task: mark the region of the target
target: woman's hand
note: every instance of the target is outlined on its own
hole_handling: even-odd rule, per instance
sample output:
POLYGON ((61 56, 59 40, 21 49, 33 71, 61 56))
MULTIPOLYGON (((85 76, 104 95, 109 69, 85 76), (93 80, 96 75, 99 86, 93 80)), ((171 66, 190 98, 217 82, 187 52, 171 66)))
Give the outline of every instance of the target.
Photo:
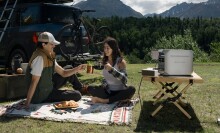
POLYGON ((106 63, 104 66, 105 69, 109 71, 113 70, 112 69, 112 65, 110 63, 106 63))

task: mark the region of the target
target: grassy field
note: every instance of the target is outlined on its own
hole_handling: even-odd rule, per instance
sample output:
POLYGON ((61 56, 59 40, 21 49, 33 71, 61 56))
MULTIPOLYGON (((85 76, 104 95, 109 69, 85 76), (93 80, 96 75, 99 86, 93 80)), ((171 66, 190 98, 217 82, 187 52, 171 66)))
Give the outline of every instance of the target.
MULTIPOLYGON (((199 63, 194 65, 194 71, 204 79, 204 83, 200 84, 195 84, 187 91, 185 96, 187 101, 189 102, 185 108, 190 114, 194 118, 190 120, 186 117, 183 114, 174 104, 169 104, 163 108, 154 118, 150 117, 151 112, 155 110, 158 105, 153 106, 152 104, 154 100, 152 98, 157 91, 157 89, 153 86, 151 82, 143 81, 140 90, 142 108, 138 102, 133 111, 132 122, 129 126, 123 126, 113 125, 109 126, 92 124, 72 123, 67 123, 47 121, 24 118, 14 118, 0 117, 0 133, 9 133, 13 132, 20 133, 30 133, 34 132, 47 133, 71 133, 75 132, 80 133, 104 133, 117 133, 124 132, 122 133, 143 132, 200 132, 215 133, 220 132, 220 125, 217 124, 217 118, 220 118, 220 73, 220 63, 210 63, 212 64, 204 63, 199 63)), ((129 84, 134 86, 138 89, 141 78, 141 69, 154 66, 154 64, 130 64, 127 66, 129 78, 129 84)), ((99 71, 94 71, 96 73, 88 75, 82 74, 80 77, 81 80, 86 83, 98 83, 101 75, 99 71)), ((137 90, 134 97, 138 97, 137 90)), ((5 102, 1 102, 2 105, 5 102)))

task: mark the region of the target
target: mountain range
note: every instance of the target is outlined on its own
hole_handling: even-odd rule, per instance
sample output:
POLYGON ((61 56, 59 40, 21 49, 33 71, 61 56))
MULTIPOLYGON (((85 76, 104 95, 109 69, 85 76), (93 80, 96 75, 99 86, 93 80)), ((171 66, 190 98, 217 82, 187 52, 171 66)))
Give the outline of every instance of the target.
POLYGON ((131 16, 140 18, 141 17, 145 17, 142 14, 134 10, 130 7, 126 5, 119 0, 88 0, 86 1, 82 1, 74 5, 74 6, 78 7, 82 9, 94 9, 97 11, 94 13, 89 13, 88 15, 92 17, 107 17, 116 16, 123 17, 127 17, 131 16))
POLYGON ((177 5, 164 12, 160 14, 159 15, 163 17, 168 17, 168 16, 172 17, 187 18, 193 18, 197 17, 208 18, 212 17, 215 18, 219 18, 220 16, 220 0, 208 0, 207 2, 203 2, 195 4, 196 3, 187 3, 185 2, 177 5))
POLYGON ((219 18, 220 16, 220 0, 208 0, 207 2, 195 3, 188 3, 184 2, 175 6, 172 7, 168 10, 159 14, 147 14, 143 15, 140 13, 134 10, 130 7, 126 5, 122 2, 119 0, 89 0, 85 1, 82 1, 74 5, 74 6, 78 7, 82 9, 93 9, 97 12, 86 14, 92 17, 109 17, 113 16, 126 17, 130 17, 130 16, 139 18, 143 17, 154 16, 170 17, 189 18, 199 17, 208 18, 212 17, 215 18, 219 18))

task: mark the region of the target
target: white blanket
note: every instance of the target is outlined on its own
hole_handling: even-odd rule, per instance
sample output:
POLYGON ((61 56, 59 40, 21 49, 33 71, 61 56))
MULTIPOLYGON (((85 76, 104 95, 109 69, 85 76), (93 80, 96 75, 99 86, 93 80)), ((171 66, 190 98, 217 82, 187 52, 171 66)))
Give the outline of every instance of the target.
POLYGON ((133 108, 135 104, 139 101, 138 99, 132 100, 129 102, 123 103, 119 102, 111 104, 102 104, 98 103, 96 104, 92 104, 91 99, 90 97, 84 97, 78 102, 79 106, 77 110, 67 109, 58 110, 54 108, 54 103, 32 104, 30 106, 29 110, 21 109, 20 108, 20 103, 24 100, 20 100, 9 105, 0 106, 0 116, 4 115, 5 116, 13 116, 26 117, 40 119, 50 120, 54 121, 73 122, 91 123, 108 125, 112 124, 127 125, 131 123, 132 111, 133 108))

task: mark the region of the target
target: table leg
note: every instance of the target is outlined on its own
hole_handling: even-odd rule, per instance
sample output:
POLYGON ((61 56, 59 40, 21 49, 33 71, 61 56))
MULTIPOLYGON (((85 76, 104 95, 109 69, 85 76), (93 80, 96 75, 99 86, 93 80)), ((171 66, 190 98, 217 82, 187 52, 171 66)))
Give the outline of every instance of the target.
POLYGON ((156 85, 158 84, 155 82, 152 83, 154 84, 161 90, 152 98, 156 98, 156 99, 153 104, 154 106, 164 95, 164 93, 170 93, 174 96, 176 96, 176 95, 172 93, 175 92, 177 88, 182 84, 180 83, 174 87, 171 86, 175 84, 173 83, 167 83, 165 84, 161 82, 160 83, 159 81, 160 85, 156 85), (168 87, 169 85, 170 89, 168 87), (162 85, 162 89, 161 87, 162 85), (158 96, 159 94, 159 98, 158 96))
POLYGON ((140 88, 142 83, 143 77, 142 75, 141 80, 139 84, 138 94, 140 102, 141 109, 142 111, 142 103, 140 93, 140 88))
POLYGON ((158 91, 157 94, 154 95, 153 98, 154 99, 160 98, 163 93, 160 91, 158 91))
POLYGON ((151 115, 152 117, 156 115, 163 107, 163 105, 160 105, 151 115))
POLYGON ((156 98, 156 99, 153 104, 154 106, 164 95, 163 87, 162 89, 161 86, 159 86, 156 82, 152 82, 153 84, 157 86, 157 88, 159 88, 160 89, 158 93, 153 97, 156 98), (160 95, 159 96, 159 97, 156 96, 160 95))
MULTIPOLYGON (((160 84, 165 88, 166 88, 166 92, 171 94, 171 96, 172 94, 174 98, 175 97, 180 93, 176 90, 181 86, 182 83, 178 83, 177 85, 173 87, 172 85, 174 85, 173 83, 170 87, 170 84, 169 86, 165 85, 168 83, 165 84, 161 82, 160 84)), ((184 97, 183 96, 182 94, 181 96, 178 100, 178 101, 181 105, 185 107, 186 105, 187 107, 186 103, 185 103, 180 99, 184 97)))
POLYGON ((190 119, 193 118, 180 106, 177 102, 173 102, 180 110, 182 113, 190 119))
MULTIPOLYGON (((177 83, 179 84, 174 87, 165 85, 165 83, 160 82, 159 81, 160 85, 155 82, 152 82, 160 89, 159 93, 160 91, 162 96, 163 95, 166 97, 164 103, 163 103, 158 107, 157 108, 151 115, 151 116, 155 116, 163 107, 166 103, 170 101, 171 102, 177 107, 178 107, 183 114, 189 119, 193 118, 189 115, 189 113, 185 112, 187 111, 183 109, 178 103, 179 101, 179 103, 184 105, 184 104, 180 98, 181 98, 183 93, 185 93, 188 88, 193 84, 191 83, 187 84, 181 91, 180 93, 176 91, 180 86, 183 83, 177 83), (167 95, 170 93, 172 96, 167 95), (176 94, 173 93, 175 92, 176 94)), ((155 103, 160 100, 163 96, 158 98, 157 98, 155 102, 154 101, 153 105, 157 104, 155 103)))
POLYGON ((154 101, 153 105, 157 105, 155 104, 163 97, 163 93, 161 93, 160 97, 159 97, 154 101))

